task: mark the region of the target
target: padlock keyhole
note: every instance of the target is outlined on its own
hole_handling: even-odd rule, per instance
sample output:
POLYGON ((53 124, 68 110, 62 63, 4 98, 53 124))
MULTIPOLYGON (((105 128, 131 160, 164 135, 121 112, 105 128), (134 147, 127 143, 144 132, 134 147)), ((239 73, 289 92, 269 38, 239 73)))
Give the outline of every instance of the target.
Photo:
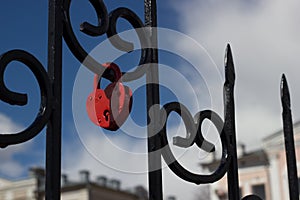
POLYGON ((105 110, 103 114, 105 119, 105 121, 109 121, 109 118, 110 114, 108 110, 105 110))

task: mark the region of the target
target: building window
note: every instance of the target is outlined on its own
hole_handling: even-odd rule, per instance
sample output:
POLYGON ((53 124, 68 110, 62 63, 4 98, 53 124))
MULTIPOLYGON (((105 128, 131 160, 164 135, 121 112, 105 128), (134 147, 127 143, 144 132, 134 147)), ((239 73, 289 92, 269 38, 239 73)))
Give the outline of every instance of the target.
POLYGON ((265 196, 265 186, 264 184, 260 184, 258 185, 253 185, 252 188, 252 193, 258 196, 263 199, 267 198, 265 196))

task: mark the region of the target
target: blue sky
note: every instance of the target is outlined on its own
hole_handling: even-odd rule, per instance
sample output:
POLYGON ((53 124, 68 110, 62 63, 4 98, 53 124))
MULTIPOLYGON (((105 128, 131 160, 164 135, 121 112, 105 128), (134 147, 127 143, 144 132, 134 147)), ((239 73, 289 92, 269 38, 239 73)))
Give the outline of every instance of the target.
MULTIPOLYGON (((16 49, 22 49, 27 51, 34 55, 46 68, 47 64, 47 1, 31 1, 8 1, 1 4, 0 8, 1 22, 4 26, 1 36, 0 52, 3 53, 9 50, 16 49)), ((2 102, 0 104, 1 116, 1 131, 6 133, 17 132, 27 127, 34 119, 39 107, 39 91, 37 83, 35 79, 27 68, 20 63, 14 62, 9 65, 6 71, 5 78, 5 82, 11 90, 28 94, 29 100, 27 105, 23 107, 13 106, 8 105, 2 102)), ((79 168, 72 169, 72 159, 67 159, 75 152, 87 152, 79 138, 74 124, 72 112, 72 94, 76 75, 80 67, 80 64, 71 53, 64 42, 63 51, 63 144, 63 159, 62 164, 63 172, 75 173, 79 168)), ((39 135, 32 140, 21 145, 12 146, 0 151, 0 156, 4 162, 0 168, 0 174, 2 178, 17 179, 27 176, 28 168, 32 166, 44 166, 45 156, 45 131, 42 131, 39 135)), ((92 38, 83 34, 79 30, 79 24, 85 21, 92 23, 96 23, 95 12, 90 4, 84 1, 73 1, 71 8, 71 18, 76 34, 86 50, 90 51, 103 40, 107 37, 103 36, 96 38, 92 38)), ((146 122, 145 110, 145 85, 135 91, 134 98, 135 103, 132 113, 133 118, 138 125, 145 126, 146 122)), ((160 17, 159 22, 163 27, 172 28, 176 28, 176 13, 171 9, 167 3, 163 3, 159 8, 158 13, 160 17)), ((107 1, 106 4, 109 11, 118 7, 125 6, 135 11, 143 21, 143 3, 136 1, 125 2, 107 1)), ((128 56, 123 56, 116 61, 123 66, 134 66, 138 64, 139 58, 139 50, 128 56)), ((163 56, 160 63, 168 64, 171 59, 173 63, 182 62, 181 59, 167 52, 162 52, 163 56)), ((173 93, 165 87, 162 87, 162 103, 177 99, 173 93)), ((131 28, 124 20, 120 20, 119 29, 124 30, 131 28)), ((138 183, 146 186, 146 182, 135 181, 132 186, 138 183)), ((121 137, 121 132, 110 136, 116 138, 121 137)), ((89 87, 85 91, 91 91, 92 83, 91 77, 89 87)), ((88 161, 82 168, 89 168, 90 165, 88 161)), ((174 123, 178 122, 175 116, 174 123)), ((104 173, 94 172, 100 175, 104 173)), ((90 154, 89 159, 93 158, 90 154)))
MULTIPOLYGON (((260 148, 261 139, 281 127, 279 92, 279 85, 281 73, 286 73, 292 94, 292 105, 294 113, 294 121, 300 120, 300 93, 298 77, 299 73, 300 32, 299 25, 300 16, 297 10, 299 3, 295 0, 289 0, 284 3, 279 0, 251 0, 234 0, 226 2, 219 0, 214 1, 196 0, 186 1, 172 0, 158 1, 158 13, 159 27, 180 31, 189 36, 205 48, 199 53, 197 45, 191 45, 189 37, 178 40, 169 41, 168 45, 173 48, 174 52, 161 51, 160 60, 162 64, 174 68, 193 84, 193 90, 196 94, 196 100, 201 99, 200 108, 209 108, 209 101, 221 116, 223 111, 222 98, 223 62, 224 52, 226 44, 230 42, 232 46, 236 67, 237 78, 236 89, 237 131, 239 140, 247 144, 250 149, 260 148), (202 93, 206 94, 209 89, 208 100, 202 93), (206 50, 210 56, 205 55, 206 50)), ((64 42, 63 57, 63 154, 62 170, 75 178, 79 169, 91 169, 93 177, 105 173, 109 177, 119 177, 124 183, 124 187, 131 187, 137 184, 147 185, 146 175, 125 173, 126 169, 113 170, 102 162, 108 157, 99 157, 99 151, 109 151, 113 149, 109 145, 105 150, 105 143, 97 143, 101 137, 91 141, 98 134, 88 129, 90 133, 86 135, 79 130, 86 129, 85 124, 75 127, 73 116, 72 103, 79 101, 73 98, 73 89, 76 80, 84 71, 64 42)), ((2 25, 0 36, 0 53, 13 49, 22 49, 32 53, 46 68, 47 60, 47 1, 40 1, 30 0, 24 1, 10 0, 0 4, 0 21, 2 25)), ((36 81, 29 71, 23 66, 18 63, 12 63, 7 69, 5 80, 9 89, 28 94, 29 98, 28 106, 20 107, 12 106, 0 102, 0 130, 6 132, 15 132, 29 126, 37 112, 39 103, 39 93, 36 81)), ((44 166, 45 132, 43 131, 33 140, 21 145, 11 147, 0 151, 0 156, 3 161, 0 167, 0 176, 6 178, 18 178, 26 176, 29 166, 44 166)), ((168 68, 162 67, 166 73, 161 75, 162 79, 171 81, 162 87, 161 96, 162 104, 176 100, 177 96, 193 97, 187 89, 181 86, 179 79, 172 81, 172 77, 169 73, 168 68), (182 88, 178 95, 170 88, 182 88)), ((96 23, 95 11, 87 1, 74 1, 71 8, 71 18, 74 29, 79 29, 79 24, 85 21, 96 23)), ((164 179, 166 183, 166 194, 175 194, 181 199, 177 191, 181 187, 191 192, 189 199, 193 199, 199 188, 180 180, 168 170, 164 170, 164 179)), ((142 127, 145 125, 145 90, 143 86, 135 91, 132 118, 136 124, 142 127)), ((145 148, 144 140, 135 135, 137 146, 127 140, 123 133, 111 134, 107 133, 110 143, 116 144, 130 152, 141 153, 145 148)), ((122 6, 128 7, 133 10, 143 19, 143 1, 105 1, 109 11, 122 6)), ((76 30, 76 35, 87 51, 91 51, 99 44, 106 39, 104 35, 93 39, 76 30)), ((139 56, 139 50, 129 55, 124 55, 115 61, 126 70, 138 64, 139 56)), ((197 148, 187 153, 182 162, 188 164, 191 168, 196 170, 199 159, 197 148), (190 162, 194 157, 197 153, 195 162, 190 162)), ((175 115, 171 115, 169 128, 171 132, 176 130, 180 119, 175 115)), ((146 165, 143 158, 132 158, 131 163, 138 162, 143 171, 146 165)), ((193 100, 183 99, 193 114, 198 110, 194 108, 193 100)), ((120 20, 119 27, 121 31, 131 28, 125 20, 120 20)), ((162 43, 173 37, 162 30, 162 43)), ((86 84, 92 86, 92 74, 88 74, 86 84)), ((91 88, 83 92, 83 100, 91 88)), ((181 122, 178 130, 184 130, 181 122)), ((115 166, 119 163, 109 159, 115 166)), ((116 159, 122 158, 116 154, 116 159)))

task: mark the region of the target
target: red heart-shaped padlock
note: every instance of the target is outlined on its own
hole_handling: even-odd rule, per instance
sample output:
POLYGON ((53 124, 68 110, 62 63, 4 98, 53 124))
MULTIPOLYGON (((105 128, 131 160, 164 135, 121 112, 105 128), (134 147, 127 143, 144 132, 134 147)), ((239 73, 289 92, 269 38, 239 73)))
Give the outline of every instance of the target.
POLYGON ((99 75, 95 75, 94 80, 94 89, 92 93, 88 97, 86 103, 86 107, 88 115, 91 121, 98 126, 113 131, 117 130, 126 120, 130 113, 132 105, 132 92, 130 88, 126 86, 125 87, 121 81, 122 74, 119 67, 113 63, 105 63, 103 66, 110 69, 114 72, 114 81, 107 86, 104 90, 100 89, 100 84, 101 78, 99 75))

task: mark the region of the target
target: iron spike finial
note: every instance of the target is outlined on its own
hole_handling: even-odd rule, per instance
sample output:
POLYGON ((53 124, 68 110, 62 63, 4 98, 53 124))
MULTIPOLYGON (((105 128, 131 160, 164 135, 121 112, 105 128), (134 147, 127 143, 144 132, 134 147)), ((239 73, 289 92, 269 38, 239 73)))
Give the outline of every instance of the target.
POLYGON ((225 56, 225 83, 227 83, 233 86, 235 81, 235 71, 234 66, 232 53, 231 49, 230 44, 227 44, 225 56))
POLYGON ((284 109, 285 108, 290 109, 291 105, 290 99, 290 95, 287 81, 285 74, 283 74, 281 80, 280 90, 281 92, 281 101, 284 109))
POLYGON ((285 145, 286 157, 287 167, 289 186, 289 191, 290 199, 297 200, 299 200, 299 194, 298 181, 297 174, 298 174, 297 170, 297 166, 295 150, 295 144, 293 127, 293 123, 291 109, 290 95, 286 77, 284 74, 282 76, 280 89, 281 91, 282 110, 283 128, 285 145))
POLYGON ((228 187, 228 199, 239 199, 239 192, 238 190, 239 186, 238 169, 237 146, 236 141, 235 118, 234 94, 235 74, 233 59, 230 45, 228 43, 227 45, 225 57, 225 72, 224 95, 224 129, 225 133, 230 139, 230 146, 229 153, 231 157, 231 162, 230 167, 228 171, 227 177, 228 187))

